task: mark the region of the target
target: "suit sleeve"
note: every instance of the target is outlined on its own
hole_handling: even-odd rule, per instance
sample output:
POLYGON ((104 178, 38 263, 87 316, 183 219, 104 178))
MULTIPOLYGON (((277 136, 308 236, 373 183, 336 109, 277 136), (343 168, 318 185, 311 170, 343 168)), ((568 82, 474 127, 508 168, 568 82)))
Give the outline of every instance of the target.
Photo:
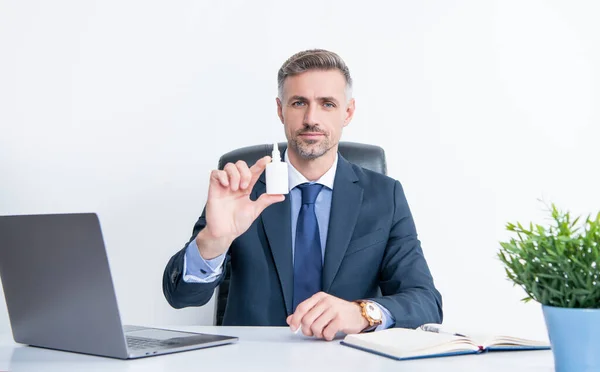
POLYGON ((395 321, 395 327, 416 328, 425 323, 441 323, 443 316, 441 295, 435 287, 431 274, 423 253, 412 216, 401 185, 397 180, 394 187, 394 215, 389 238, 380 272, 380 286, 383 297, 373 299, 390 311, 395 321))
POLYGON ((215 289, 224 279, 229 258, 229 254, 227 254, 223 263, 223 271, 219 277, 212 282, 204 283, 189 283, 183 280, 184 258, 185 260, 186 249, 188 245, 206 225, 205 214, 204 210, 194 227, 192 236, 186 246, 174 255, 167 264, 163 276, 163 292, 166 299, 171 306, 175 308, 181 308, 191 306, 201 306, 207 303, 211 298, 215 289))

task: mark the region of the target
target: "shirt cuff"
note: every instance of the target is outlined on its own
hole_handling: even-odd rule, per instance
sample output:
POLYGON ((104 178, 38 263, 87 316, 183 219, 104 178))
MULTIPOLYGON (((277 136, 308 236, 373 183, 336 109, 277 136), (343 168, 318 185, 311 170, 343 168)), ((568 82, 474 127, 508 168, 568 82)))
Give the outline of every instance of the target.
POLYGON ((395 320, 394 318, 389 311, 389 310, 375 301, 372 302, 381 310, 382 314, 382 323, 376 327, 374 331, 377 331, 386 329, 391 327, 395 324, 395 320))
POLYGON ((225 253, 210 260, 206 260, 200 255, 195 238, 187 246, 184 258, 183 267, 183 280, 187 283, 207 283, 214 282, 223 273, 223 264, 225 257, 225 253))

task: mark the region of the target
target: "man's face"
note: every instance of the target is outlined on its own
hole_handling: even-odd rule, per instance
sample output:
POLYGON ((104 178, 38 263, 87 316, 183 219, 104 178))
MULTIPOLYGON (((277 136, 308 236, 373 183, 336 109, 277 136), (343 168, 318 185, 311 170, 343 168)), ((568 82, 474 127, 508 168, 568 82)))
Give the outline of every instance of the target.
POLYGON ((342 73, 337 70, 313 70, 289 77, 284 81, 282 101, 277 98, 278 114, 284 126, 287 139, 290 146, 301 158, 309 160, 317 158, 323 155, 333 148, 337 149, 343 128, 348 125, 352 118, 354 111, 354 100, 347 101, 346 92, 346 82, 342 73))

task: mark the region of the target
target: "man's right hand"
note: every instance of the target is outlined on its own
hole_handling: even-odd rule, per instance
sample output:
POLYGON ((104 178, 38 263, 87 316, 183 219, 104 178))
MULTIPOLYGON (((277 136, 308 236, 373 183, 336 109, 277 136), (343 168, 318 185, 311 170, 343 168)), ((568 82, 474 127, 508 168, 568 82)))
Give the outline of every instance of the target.
POLYGON ((285 195, 271 195, 264 193, 256 201, 252 201, 249 196, 257 180, 271 160, 270 156, 265 156, 256 162, 250 169, 244 161, 226 164, 223 170, 215 170, 211 172, 205 217, 206 225, 196 238, 196 242, 201 255, 205 259, 212 259, 226 252, 233 240, 245 232, 265 208, 274 203, 284 201, 285 195))

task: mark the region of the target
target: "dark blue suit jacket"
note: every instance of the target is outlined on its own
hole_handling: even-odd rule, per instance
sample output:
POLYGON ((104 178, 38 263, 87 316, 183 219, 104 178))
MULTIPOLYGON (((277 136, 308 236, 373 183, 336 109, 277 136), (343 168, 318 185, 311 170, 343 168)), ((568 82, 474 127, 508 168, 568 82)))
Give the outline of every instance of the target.
MULTIPOLYGON (((322 289, 327 293, 346 300, 374 299, 389 310, 396 320, 395 326, 415 328, 425 323, 442 323, 442 302, 440 293, 436 290, 419 242, 412 216, 400 183, 386 176, 354 165, 339 155, 332 197, 330 220, 324 260, 322 289)), ((284 202, 271 205, 255 220, 248 230, 233 242, 225 260, 231 260, 231 275, 228 301, 222 325, 267 326, 286 326, 286 317, 292 313, 293 279, 290 200, 288 194, 284 202)), ((204 305, 208 302, 222 278, 212 283, 185 283, 182 274, 185 248, 173 256, 165 268, 163 280, 163 291, 168 302, 175 308, 204 305)), ((253 201, 266 191, 264 172, 250 194, 253 201)), ((206 224, 204 212, 195 225, 190 242, 206 224)))

